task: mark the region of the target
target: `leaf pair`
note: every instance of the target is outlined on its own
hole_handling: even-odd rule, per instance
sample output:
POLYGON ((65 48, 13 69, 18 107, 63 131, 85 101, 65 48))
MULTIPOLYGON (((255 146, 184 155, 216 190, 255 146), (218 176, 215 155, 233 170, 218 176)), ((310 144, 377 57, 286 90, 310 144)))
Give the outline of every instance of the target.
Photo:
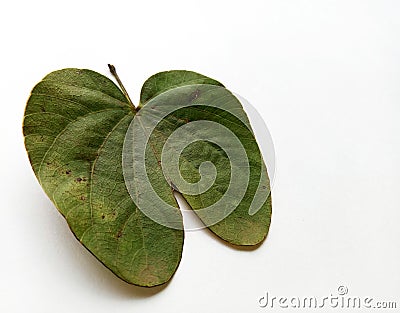
MULTIPOLYGON (((217 81, 194 72, 184 71, 161 72, 149 78, 143 85, 138 109, 134 108, 121 83, 122 91, 109 79, 93 71, 78 69, 63 69, 49 74, 34 87, 26 107, 23 129, 26 147, 32 167, 43 189, 67 221, 76 238, 109 269, 126 282, 142 286, 155 286, 167 282, 177 269, 181 258, 184 236, 182 217, 173 192, 180 192, 205 225, 220 238, 235 245, 257 245, 267 236, 271 215, 271 199, 267 171, 246 115, 238 99, 217 81)), ((119 81, 114 68, 109 67, 119 81)))

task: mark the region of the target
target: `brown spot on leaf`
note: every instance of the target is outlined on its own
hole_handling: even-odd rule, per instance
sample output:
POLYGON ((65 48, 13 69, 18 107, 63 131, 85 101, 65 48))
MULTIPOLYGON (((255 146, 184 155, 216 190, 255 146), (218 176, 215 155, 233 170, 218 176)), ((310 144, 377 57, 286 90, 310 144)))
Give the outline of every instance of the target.
POLYGON ((80 199, 80 200, 85 201, 86 199, 86 197, 85 196, 81 196, 80 199))
POLYGON ((150 285, 155 284, 159 281, 159 279, 156 274, 157 273, 157 269, 155 267, 151 265, 147 265, 141 272, 140 274, 146 282, 146 283, 150 285))
POLYGON ((195 100, 199 97, 200 93, 200 90, 198 89, 192 93, 189 97, 189 101, 191 102, 195 100))
POLYGON ((70 175, 71 174, 71 170, 69 168, 65 173, 65 174, 70 175))

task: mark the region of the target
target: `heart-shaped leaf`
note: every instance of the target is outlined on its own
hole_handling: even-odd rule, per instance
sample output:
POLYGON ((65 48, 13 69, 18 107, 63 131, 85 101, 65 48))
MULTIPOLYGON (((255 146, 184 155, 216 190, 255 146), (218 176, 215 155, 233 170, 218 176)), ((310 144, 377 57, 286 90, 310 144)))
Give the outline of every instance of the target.
POLYGON ((167 282, 177 269, 181 258, 184 237, 182 217, 173 193, 180 192, 205 225, 219 237, 235 245, 256 245, 265 238, 269 228, 271 213, 271 199, 267 172, 247 117, 238 99, 218 82, 202 75, 187 71, 174 71, 158 73, 147 80, 142 88, 140 104, 135 110, 112 65, 111 70, 120 84, 122 91, 109 79, 91 70, 68 69, 52 72, 34 87, 26 107, 23 129, 26 147, 32 167, 42 187, 66 220, 77 239, 108 268, 126 282, 142 286, 155 286, 167 282))

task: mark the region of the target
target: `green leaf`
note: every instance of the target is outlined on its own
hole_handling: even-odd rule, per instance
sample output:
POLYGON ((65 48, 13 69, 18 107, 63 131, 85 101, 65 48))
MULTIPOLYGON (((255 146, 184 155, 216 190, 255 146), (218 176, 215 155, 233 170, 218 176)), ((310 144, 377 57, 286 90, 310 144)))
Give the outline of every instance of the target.
POLYGON ((162 72, 150 77, 143 85, 139 109, 134 109, 128 97, 109 79, 93 71, 77 69, 64 69, 49 74, 35 86, 26 106, 23 129, 26 147, 33 170, 46 193, 66 220, 77 239, 101 262, 119 277, 129 283, 144 286, 155 286, 167 282, 175 272, 181 259, 184 235, 182 217, 173 193, 179 191, 207 227, 222 239, 237 245, 257 245, 267 236, 271 214, 271 201, 267 171, 246 115, 236 97, 215 80, 193 72, 183 71, 162 72))
POLYGON ((215 80, 195 72, 182 70, 176 70, 172 71, 167 71, 158 73, 152 76, 144 82, 141 92, 140 98, 140 102, 139 107, 141 107, 145 104, 151 99, 164 92, 168 90, 183 86, 199 84, 204 84, 215 85, 219 86, 224 87, 221 83, 215 80))

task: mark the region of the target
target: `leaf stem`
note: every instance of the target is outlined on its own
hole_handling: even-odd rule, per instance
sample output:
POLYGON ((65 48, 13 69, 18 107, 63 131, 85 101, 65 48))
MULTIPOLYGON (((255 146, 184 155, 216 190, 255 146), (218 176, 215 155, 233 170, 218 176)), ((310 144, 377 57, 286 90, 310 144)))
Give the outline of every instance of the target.
POLYGON ((125 88, 116 71, 116 69, 114 65, 108 64, 109 69, 112 75, 114 76, 118 83, 122 91, 125 96, 131 107, 132 111, 137 112, 137 110, 135 106, 131 100, 125 88))

